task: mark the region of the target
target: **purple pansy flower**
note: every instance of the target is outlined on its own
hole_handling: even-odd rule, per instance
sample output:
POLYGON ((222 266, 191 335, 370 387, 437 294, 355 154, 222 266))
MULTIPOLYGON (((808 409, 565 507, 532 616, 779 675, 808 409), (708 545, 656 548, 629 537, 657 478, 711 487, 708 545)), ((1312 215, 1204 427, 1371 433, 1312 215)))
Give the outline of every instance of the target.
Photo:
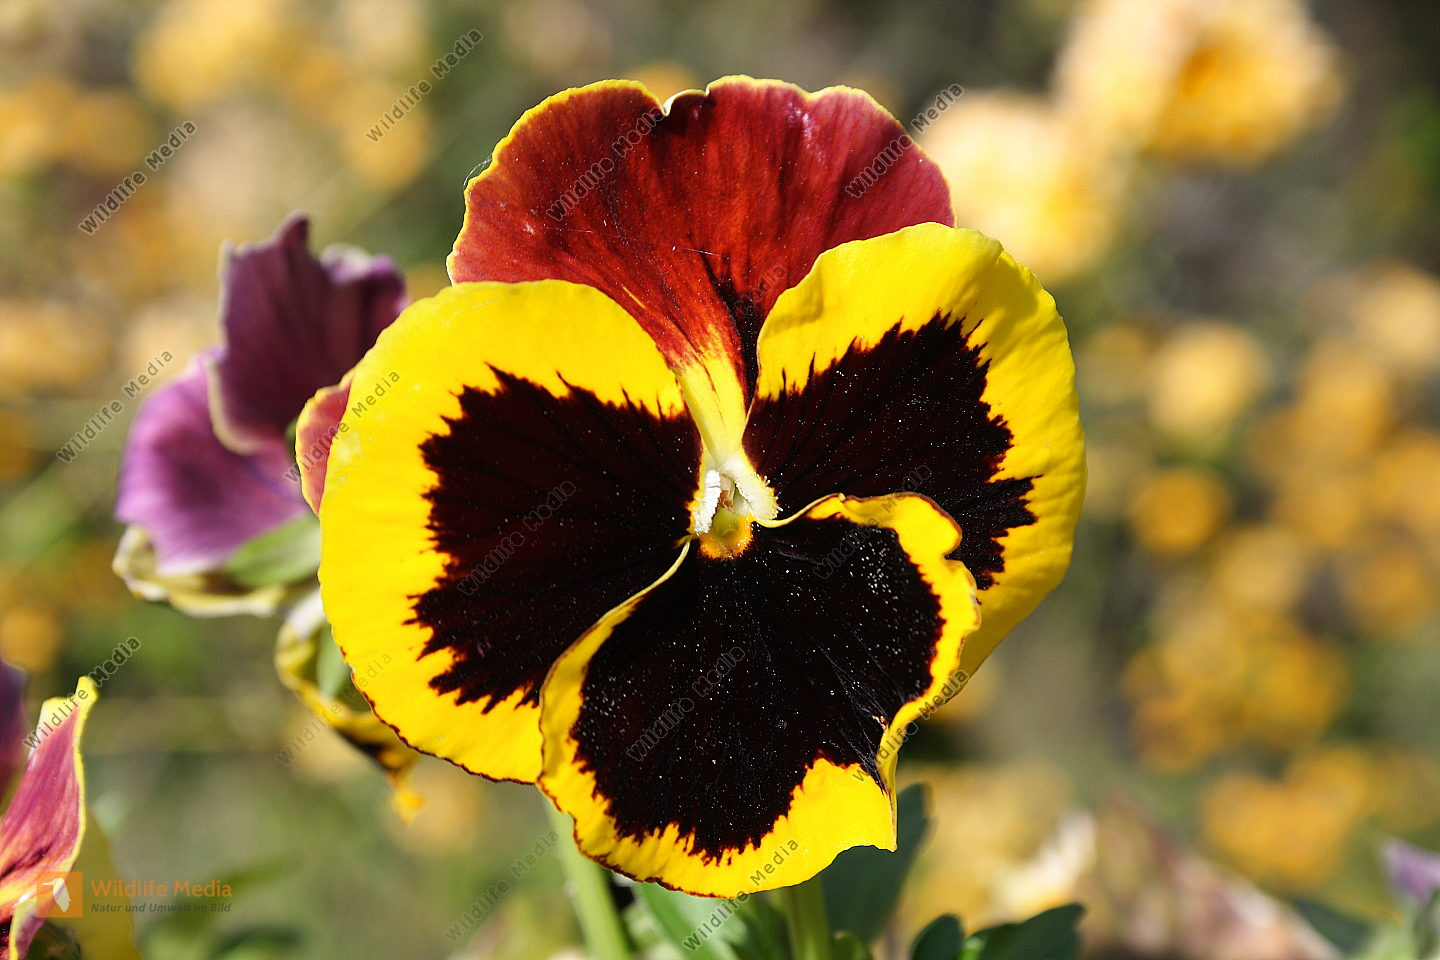
POLYGON ((0 754, 6 765, 0 772, 0 797, 4 794, 24 745, 33 746, 11 801, 0 820, 0 956, 12 960, 25 955, 53 901, 63 908, 69 894, 64 888, 64 872, 70 870, 78 854, 85 827, 83 773, 79 756, 79 741, 86 715, 98 696, 91 680, 81 677, 74 695, 47 700, 41 709, 39 723, 33 735, 25 738, 26 725, 23 708, 24 674, 0 662, 0 754))
POLYGON ((345 247, 330 247, 317 258, 308 250, 309 220, 297 214, 284 222, 270 240, 230 252, 222 277, 221 320, 225 342, 198 355, 182 375, 156 392, 140 408, 127 441, 120 473, 116 517, 128 527, 116 559, 116 570, 136 593, 149 599, 164 599, 192 613, 266 612, 273 607, 283 590, 229 581, 224 568, 240 545, 307 515, 288 431, 303 407, 317 391, 338 383, 406 304, 403 280, 393 260, 345 247))

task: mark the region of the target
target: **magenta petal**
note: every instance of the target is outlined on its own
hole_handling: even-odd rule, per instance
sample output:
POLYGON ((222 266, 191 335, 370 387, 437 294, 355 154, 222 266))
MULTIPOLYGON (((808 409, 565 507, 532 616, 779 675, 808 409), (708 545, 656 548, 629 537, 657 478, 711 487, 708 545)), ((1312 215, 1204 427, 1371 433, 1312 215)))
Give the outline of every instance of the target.
POLYGON ((221 316, 226 346, 215 362, 216 380, 215 432, 230 448, 247 453, 282 435, 317 389, 338 383, 405 306, 404 280, 389 257, 372 256, 350 248, 330 248, 317 259, 308 248, 309 222, 303 215, 289 217, 270 240, 231 252, 224 274, 221 316))
POLYGON ((47 875, 72 869, 84 831, 84 783, 78 748, 84 721, 98 694, 90 679, 81 677, 74 694, 45 701, 35 733, 35 744, 15 793, 0 823, 0 928, 4 933, 0 940, 13 956, 24 956, 43 920, 35 914, 38 884, 52 878, 47 875))
POLYGON ((23 698, 25 683, 25 673, 10 665, 0 661, 0 798, 4 795, 14 773, 21 763, 23 742, 27 727, 23 698))
POLYGON ((213 432, 207 388, 207 363, 212 354, 202 354, 181 377, 157 391, 142 405, 131 428, 121 465, 116 515, 121 522, 142 526, 151 535, 161 574, 179 574, 218 568, 244 542, 306 512, 295 482, 293 457, 281 436, 258 444, 251 455, 239 455, 222 445, 213 432))

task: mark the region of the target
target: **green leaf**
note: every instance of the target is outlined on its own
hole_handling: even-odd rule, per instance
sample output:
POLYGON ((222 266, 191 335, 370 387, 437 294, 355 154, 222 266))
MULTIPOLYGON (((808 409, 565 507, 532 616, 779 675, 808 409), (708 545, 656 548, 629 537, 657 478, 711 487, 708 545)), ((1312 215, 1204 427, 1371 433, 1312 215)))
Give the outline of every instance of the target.
POLYGON ((742 920, 736 916, 739 905, 733 901, 695 897, 669 890, 655 884, 643 883, 634 888, 638 902, 643 905, 667 940, 682 950, 683 954, 701 960, 740 960, 733 941, 741 935, 742 920))
POLYGON ((965 960, 1046 960, 1073 960, 1080 954, 1081 942, 1077 927, 1084 910, 1079 904, 1071 904, 1045 911, 1023 922, 1006 924, 979 931, 966 942, 966 951, 960 955, 965 960))
POLYGON ((852 934, 847 932, 836 934, 832 943, 831 960, 872 960, 872 956, 867 945, 852 934))
POLYGON ((1349 956, 1361 953, 1374 938, 1375 928, 1369 921, 1344 913, 1332 907, 1313 900, 1300 899, 1295 902, 1295 908, 1317 933, 1336 947, 1342 955, 1349 956))
POLYGON ((294 583, 312 576, 318 568, 320 553, 320 528, 317 518, 307 513, 290 522, 251 539, 237 548, 226 563, 226 571, 233 580, 248 588, 294 583))
POLYGON ((768 897, 752 895, 739 904, 735 940, 737 949, 745 960, 770 960, 787 955, 788 943, 785 917, 768 897))
POLYGON ((903 791, 897 800, 897 849, 892 852, 870 847, 856 847, 841 853, 821 875, 827 910, 833 930, 850 932, 864 942, 871 942, 881 933, 894 910, 906 878, 914 864, 930 826, 927 810, 928 805, 924 789, 916 784, 903 791))
POLYGON ((927 925, 916 938, 912 951, 912 960, 956 960, 961 954, 965 939, 963 925, 957 915, 947 914, 936 918, 927 925))

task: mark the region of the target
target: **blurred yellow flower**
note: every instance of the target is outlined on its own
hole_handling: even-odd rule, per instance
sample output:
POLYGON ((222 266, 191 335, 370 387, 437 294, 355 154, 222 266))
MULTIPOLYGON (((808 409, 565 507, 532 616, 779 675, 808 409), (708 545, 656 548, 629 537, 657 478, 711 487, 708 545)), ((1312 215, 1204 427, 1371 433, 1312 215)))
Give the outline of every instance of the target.
POLYGON ((1148 395, 1151 418, 1156 426, 1173 437, 1202 445, 1215 443, 1234 421, 1254 401, 1268 381, 1269 365, 1262 347, 1251 333, 1236 326, 1217 322, 1191 322, 1176 329, 1158 349, 1150 370, 1148 395))
POLYGON ((1057 99, 1065 108, 1085 118, 1095 136, 1120 144, 1150 150, 1174 160, 1239 165, 1259 162, 1326 117, 1338 102, 1342 87, 1337 51, 1328 39, 1310 20, 1301 0, 1086 0, 1056 67, 1057 99))
POLYGON ((1274 517, 1304 538, 1313 547, 1328 551, 1341 550, 1357 536, 1368 519, 1369 496, 1362 476, 1355 472, 1319 468, 1302 460, 1292 460, 1288 471, 1282 479, 1273 507, 1274 517))
POLYGON ((1346 340, 1326 339, 1316 344, 1304 362, 1299 381, 1299 394, 1294 405, 1291 448, 1294 454, 1330 462, 1357 460, 1371 454, 1391 424, 1395 405, 1393 385, 1386 369, 1346 340))
MULTIPOLYGON (((125 307, 136 306, 186 283, 214 282, 217 260, 215 244, 199 250, 175 227, 184 225, 180 218, 171 217, 165 197, 171 184, 150 182, 123 205, 119 212, 91 236, 73 230, 68 246, 73 268, 104 287, 107 293, 125 307)), ((194 218, 192 206, 184 219, 210 224, 210 218, 194 218)))
POLYGON ((1280 781, 1269 781, 1244 773, 1230 773, 1213 785, 1202 806, 1203 831, 1210 842, 1250 876, 1295 889, 1312 887, 1330 876, 1356 828, 1371 820, 1387 831, 1410 832, 1426 829, 1440 820, 1434 799, 1440 788, 1440 763, 1435 758, 1375 740, 1320 747, 1291 761, 1280 781), (1273 829, 1289 810, 1295 819, 1287 828, 1273 829), (1272 825, 1267 838, 1264 824, 1243 822, 1247 816, 1262 818, 1272 825))
POLYGON ((1207 844, 1252 880, 1290 891, 1307 891, 1331 877, 1340 862, 1350 835, 1365 812, 1367 766, 1340 755, 1318 759, 1305 769, 1292 768, 1285 780, 1277 783, 1248 773, 1228 773, 1210 785, 1201 803, 1202 833, 1207 844))
POLYGON ((916 929, 940 913, 959 913, 970 928, 1018 918, 1006 912, 1012 906, 1002 901, 997 878, 1027 862, 1044 845, 1071 802, 1070 783, 1062 770, 1043 761, 1020 761, 1000 766, 952 768, 916 771, 917 778, 931 785, 933 838, 921 854, 916 878, 901 906, 906 922, 916 929))
POLYGON ((83 93, 75 102, 67 118, 56 127, 65 131, 64 138, 71 162, 81 171, 98 176, 122 177, 138 170, 147 171, 142 165, 143 158, 156 146, 154 128, 148 113, 140 102, 124 89, 108 89, 83 93))
POLYGON ((422 54, 429 42, 424 5, 416 0, 348 0, 334 7, 335 26, 339 42, 357 74, 397 76, 410 71, 424 69, 422 54))
MULTIPOLYGON (((1192 770, 1204 762, 1236 745, 1238 738, 1228 717, 1216 714, 1211 703, 1195 691, 1173 691, 1161 696, 1146 697, 1136 703, 1133 723, 1137 749, 1140 759, 1147 767, 1163 773, 1182 773, 1192 770)), ((1127 672, 1127 678, 1140 677, 1158 657, 1149 649, 1136 656, 1127 672)))
POLYGON ((1307 546, 1293 531, 1279 524, 1267 524, 1230 530, 1217 545, 1211 571, 1211 580, 1216 596, 1232 608, 1281 612, 1294 608, 1305 588, 1312 568, 1307 546))
POLYGON ((88 383, 99 371, 107 356, 107 342, 94 318, 74 305, 56 301, 0 300, 0 317, 4 318, 5 336, 0 339, 0 397, 30 397, 35 394, 70 391, 88 383))
POLYGON ((965 93, 926 130, 920 142, 949 181, 957 225, 975 228, 996 238, 1045 283, 1061 282, 1094 266, 1106 252, 1117 231, 1129 164, 1098 149, 1082 124, 1038 98, 1000 91, 965 93))
POLYGON ((1152 552, 1164 555, 1178 555, 1192 552, 1208 541, 1228 518, 1231 506, 1229 494, 1223 483, 1210 472, 1187 468, 1178 468, 1160 472, 1150 477, 1140 489, 1131 505, 1130 520, 1138 541, 1152 552))
POLYGON ((351 171, 370 189, 388 191, 402 187, 420 173, 428 161, 431 144, 430 123, 423 102, 411 109, 392 125, 372 137, 378 118, 396 102, 396 97, 404 92, 376 82, 359 82, 343 94, 335 106, 335 128, 343 158, 351 171))
POLYGON ((178 110, 194 110, 265 83, 268 79, 282 73, 293 52, 304 45, 304 31, 296 19, 297 7, 280 0, 256 0, 237 4, 224 0, 168 0, 153 24, 139 37, 134 54, 135 74, 142 88, 157 101, 178 110))
POLYGON ((1440 370, 1440 280, 1400 261, 1380 261, 1348 274, 1320 283, 1311 298, 1311 311, 1326 314, 1341 313, 1337 325, 1349 342, 1400 376, 1417 377, 1440 370))
POLYGON ((333 122, 336 98, 356 79, 357 70, 342 51, 332 46, 317 41, 301 51, 291 69, 283 78, 284 90, 299 113, 311 122, 328 125, 333 122))
POLYGON ((1367 487, 1376 509, 1393 522, 1412 531, 1428 544, 1434 564, 1440 565, 1440 497, 1435 496, 1436 478, 1440 476, 1440 433, 1411 429, 1397 434, 1376 457, 1372 474, 1367 487))
POLYGON ((1158 770, 1176 772, 1191 769, 1201 762, 1247 742, 1284 752, 1293 750, 1317 739, 1342 708, 1349 689, 1348 666, 1340 653, 1312 638, 1287 617, 1222 607, 1198 584, 1174 591, 1156 615, 1157 640, 1134 656, 1123 677, 1123 689, 1134 705, 1136 746, 1144 763, 1158 770))
POLYGON ((1248 638, 1255 646, 1242 706, 1245 731, 1252 742, 1281 751, 1290 751, 1310 743, 1322 734, 1339 713, 1349 692, 1349 674, 1347 660, 1333 647, 1316 642, 1290 621, 1277 620, 1268 632, 1248 638))
POLYGON ((53 610, 18 602, 0 609, 0 656, 5 662, 32 673, 44 672, 53 665, 62 648, 63 633, 61 621, 53 610))
POLYGON ((1337 563, 1341 593, 1350 607, 1357 625, 1367 636, 1403 637, 1408 629, 1434 615, 1440 602, 1440 585, 1424 554, 1411 538, 1394 532, 1372 532, 1348 546, 1347 552, 1337 563))
POLYGON ((30 422, 17 411, 0 408, 0 484, 10 483, 28 474, 35 459, 34 443, 30 422))
POLYGON ((0 178, 34 173, 61 157, 65 144, 64 136, 57 136, 57 128, 61 129, 73 108, 77 93, 75 85, 67 78, 51 74, 39 74, 12 85, 0 85, 0 178))

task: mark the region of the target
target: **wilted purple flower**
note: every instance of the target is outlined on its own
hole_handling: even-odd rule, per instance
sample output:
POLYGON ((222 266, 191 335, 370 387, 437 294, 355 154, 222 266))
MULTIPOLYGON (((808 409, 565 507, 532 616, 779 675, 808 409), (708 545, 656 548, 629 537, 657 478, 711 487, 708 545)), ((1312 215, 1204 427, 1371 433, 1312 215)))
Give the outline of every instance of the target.
POLYGON ((198 355, 182 375, 155 393, 140 408, 127 441, 120 474, 115 516, 129 527, 116 558, 116 570, 136 593, 202 613, 259 612, 271 607, 278 594, 230 582, 222 572, 238 546, 307 514, 287 430, 316 390, 337 384, 405 306, 403 279, 391 259, 333 246, 317 258, 308 249, 309 220, 299 214, 286 220, 270 240, 230 252, 222 277, 221 320, 225 342, 198 355))

